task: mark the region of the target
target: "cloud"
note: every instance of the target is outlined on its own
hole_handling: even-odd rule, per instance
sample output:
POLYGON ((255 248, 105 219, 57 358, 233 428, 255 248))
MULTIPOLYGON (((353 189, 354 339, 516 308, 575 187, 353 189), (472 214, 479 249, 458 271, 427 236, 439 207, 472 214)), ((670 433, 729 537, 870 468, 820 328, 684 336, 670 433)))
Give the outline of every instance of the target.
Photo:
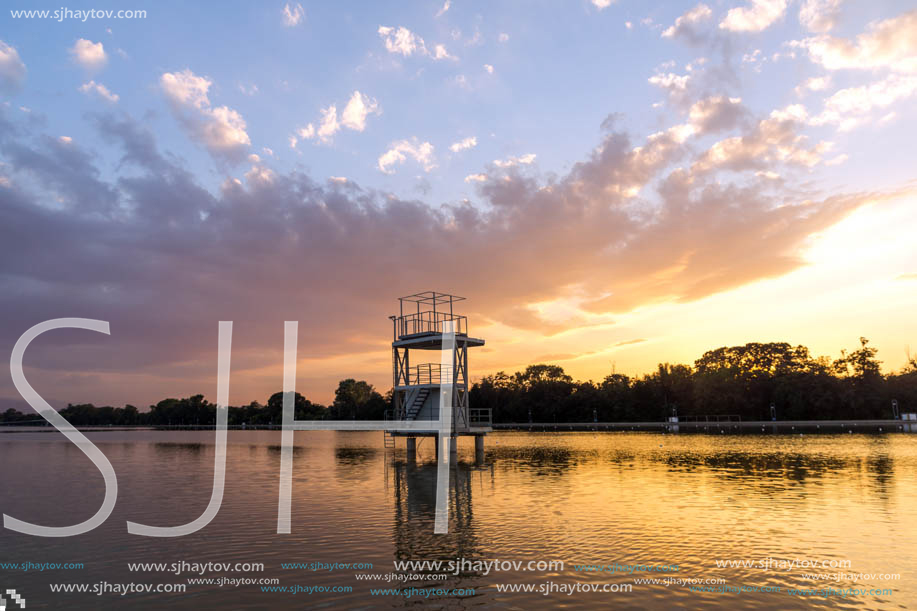
POLYGON ((246 123, 240 113, 226 106, 212 107, 207 93, 213 82, 206 77, 197 76, 189 69, 180 72, 164 73, 160 79, 160 85, 169 102, 173 112, 192 138, 202 144, 214 158, 223 161, 239 162, 244 157, 251 142, 246 130, 246 123))
MULTIPOLYGON (((675 61, 671 60, 656 66, 654 74, 646 81, 666 93, 669 107, 685 112, 699 99, 710 96, 711 92, 736 89, 738 74, 732 58, 719 65, 703 56, 693 59, 679 70, 675 61)), ((715 33, 704 34, 709 45, 730 47, 729 38, 715 33)))
POLYGON ((464 178, 464 182, 468 183, 477 182, 484 182, 488 180, 488 175, 481 173, 473 174, 469 175, 464 178))
MULTIPOLYGON (((309 123, 305 126, 296 130, 295 134, 288 137, 290 147, 295 149, 300 140, 309 140, 315 137, 316 133, 316 130, 313 123, 309 123)), ((336 115, 336 108, 335 110, 335 117, 336 115)))
POLYGON ((711 96, 695 103, 689 110, 689 121, 694 134, 704 135, 733 129, 740 126, 749 117, 749 113, 742 103, 740 98, 721 96, 711 96))
MULTIPOLYGON (((2 147, 5 158, 11 168, 20 176, 27 176, 47 193, 53 207, 78 216, 89 215, 110 218, 117 213, 118 205, 117 189, 102 180, 101 173, 94 165, 94 156, 76 143, 69 136, 52 137, 44 135, 38 138, 36 146, 30 147, 18 142, 4 142, 2 147)), ((14 204, 15 198, 3 204, 14 204)), ((4 194, 8 197, 14 194, 4 194)))
POLYGON ((207 110, 210 106, 208 91, 212 83, 208 78, 195 76, 188 68, 181 72, 173 73, 165 73, 161 76, 160 83, 167 97, 173 102, 181 106, 192 107, 199 110, 207 110))
POLYGON ((94 43, 89 40, 80 38, 76 42, 70 50, 70 52, 74 60, 87 70, 96 70, 104 66, 107 62, 107 55, 101 42, 94 43))
POLYGON ((366 126, 366 119, 369 114, 381 114, 378 103, 375 99, 369 97, 363 94, 358 91, 354 91, 343 112, 341 122, 344 127, 356 131, 362 132, 366 126))
POLYGON ((742 64, 750 64, 753 69, 759 73, 762 69, 762 64, 768 60, 762 53, 760 49, 756 49, 751 53, 747 53, 742 56, 742 64))
POLYGON ((352 94, 339 117, 336 104, 332 104, 320 110, 320 118, 317 129, 313 123, 309 123, 304 127, 297 129, 295 133, 289 137, 291 148, 296 148, 298 141, 317 138, 319 142, 327 144, 333 141, 333 137, 343 128, 361 132, 365 130, 367 118, 371 114, 381 115, 381 109, 377 100, 355 90, 352 94))
POLYGON ((27 72, 25 64, 21 59, 16 48, 15 48, 0 39, 0 93, 10 95, 19 90, 27 72))
POLYGON ((867 85, 839 90, 824 101, 824 107, 821 113, 810 120, 813 125, 835 124, 843 131, 850 130, 862 123, 872 111, 886 108, 901 100, 907 99, 917 94, 917 76, 892 74, 884 79, 867 85))
POLYGON ((85 83, 79 87, 79 91, 87 94, 92 93, 110 103, 116 103, 120 100, 119 95, 112 92, 104 85, 93 80, 85 83))
POLYGON ((272 185, 277 177, 274 171, 261 164, 256 155, 253 164, 249 171, 245 173, 246 183, 255 188, 263 188, 272 185))
POLYGON ((240 92, 248 96, 252 96, 258 93, 259 88, 256 84, 252 84, 247 86, 240 83, 238 87, 240 92))
POLYGON ((758 32, 762 31, 784 16, 787 5, 787 0, 752 0, 748 6, 732 8, 728 11, 726 16, 718 26, 722 29, 740 32, 758 32))
POLYGON ((404 27, 400 27, 396 29, 386 26, 379 26, 378 33, 383 39, 386 50, 392 53, 400 54, 406 57, 410 56, 420 49, 424 54, 426 51, 423 39, 404 27))
POLYGON ((831 82, 830 76, 822 76, 820 77, 813 77, 809 78, 800 85, 795 88, 795 92, 799 95, 802 95, 807 92, 812 91, 822 91, 826 89, 830 86, 831 82))
POLYGON ((709 20, 712 15, 712 10, 706 4, 700 3, 676 19, 675 23, 662 32, 662 37, 669 38, 677 37, 681 36, 693 41, 699 40, 699 36, 694 27, 697 24, 709 20))
POLYGON ((441 8, 435 15, 436 18, 439 18, 449 10, 451 6, 451 0, 446 0, 441 8))
POLYGON ((409 140, 401 140, 392 143, 387 151, 378 158, 378 167, 384 173, 392 175, 395 171, 392 166, 403 164, 408 158, 412 158, 422 166, 427 173, 436 166, 433 159, 434 149, 432 144, 428 142, 421 143, 414 137, 409 140))
POLYGON ((696 173, 726 170, 740 172, 750 170, 763 170, 780 164, 808 168, 812 167, 820 162, 824 153, 831 149, 831 145, 823 141, 810 147, 807 137, 799 132, 806 123, 807 113, 803 106, 796 104, 773 111, 769 117, 760 120, 745 134, 720 140, 699 156, 691 170, 696 173))
POLYGON ((504 160, 494 160, 493 163, 497 168, 508 168, 515 167, 519 165, 529 165, 535 162, 536 154, 531 153, 530 153, 516 157, 509 157, 504 160))
POLYGON ((613 0, 591 0, 591 3, 600 11, 605 9, 609 7, 613 2, 613 0))
MULTIPOLYGON (((755 156, 709 168, 695 167, 708 154, 667 130, 639 139, 621 131, 597 130, 597 144, 566 172, 541 176, 534 169, 488 167, 483 180, 472 179, 477 200, 437 205, 347 183, 312 179, 303 169, 269 173, 258 164, 242 179, 211 188, 188 172, 186 160, 160 149, 148 127, 124 114, 102 114, 91 120, 108 149, 93 151, 27 130, 38 128, 0 129, 0 146, 11 186, 4 187, 0 221, 9 238, 0 242, 0 283, 17 289, 0 292, 0 349, 9 351, 20 333, 38 321, 67 316, 83 316, 111 321, 111 337, 60 337, 29 349, 36 366, 29 376, 36 388, 58 388, 71 395, 85 391, 98 401, 129 401, 137 405, 170 394, 212 389, 216 320, 233 320, 234 405, 270 395, 280 382, 266 371, 282 362, 282 320, 298 320, 314 358, 346 357, 352 370, 354 354, 372 351, 395 298, 449 278, 451 291, 470 297, 462 312, 474 319, 538 330, 544 328, 538 315, 519 316, 528 305, 576 296, 587 311, 611 315, 648 304, 694 300, 801 268, 810 238, 842 220, 859 207, 889 196, 871 193, 820 195, 785 172, 788 187, 754 173, 790 170, 777 148, 810 149, 798 139, 801 122, 791 119, 713 120, 710 107, 727 116, 735 110, 728 98, 698 107, 697 122, 714 130, 736 125, 747 149, 763 143, 755 156), (88 364, 107 381, 77 388, 73 380, 88 364), (18 176, 32 177, 30 189, 19 188, 18 176), (108 159, 121 157, 113 173, 108 159)), ((427 145, 413 138, 386 170, 420 157, 407 152, 427 145)), ((189 86, 181 100, 206 107, 207 88, 189 86)), ((359 370, 384 381, 384 351, 377 362, 359 370)), ((0 395, 14 393, 7 374, 0 373, 0 395)), ((340 376, 314 383, 306 392, 330 386, 340 376)))
POLYGON ((298 25, 304 21, 305 13, 302 5, 299 2, 294 5, 287 3, 282 10, 282 17, 283 25, 287 27, 293 27, 298 25))
POLYGON ((388 26, 379 26, 377 32, 382 39, 387 52, 394 54, 399 54, 405 57, 409 57, 415 54, 427 56, 435 60, 449 59, 456 60, 455 56, 451 55, 443 44, 435 44, 432 53, 427 48, 423 38, 402 26, 395 28, 388 26))
POLYGON ((666 73, 658 73, 649 78, 648 82, 665 90, 671 95, 683 92, 687 89, 688 82, 691 78, 690 74, 680 75, 671 72, 666 73))
POLYGON ((340 128, 340 124, 338 120, 336 106, 333 104, 328 107, 320 110, 321 118, 316 134, 320 141, 325 142, 330 142, 333 136, 340 128))
POLYGON ((502 32, 498 35, 498 42, 503 43, 507 42, 508 41, 510 37, 508 33, 502 32))
POLYGON ((477 141, 476 137, 472 136, 463 139, 452 144, 449 147, 452 152, 458 152, 469 149, 473 148, 477 145, 477 141))
POLYGON ((483 66, 485 70, 489 74, 493 74, 494 72, 494 68, 492 65, 488 64, 484 64, 483 66))
POLYGON ((810 31, 818 33, 823 33, 829 31, 834 28, 839 17, 842 0, 804 0, 799 11, 799 21, 803 25, 810 31))
POLYGON ((871 24, 865 32, 857 36, 855 41, 825 35, 794 42, 795 46, 806 49, 811 60, 830 70, 887 68, 901 72, 917 72, 917 24, 917 9, 896 17, 871 24))
POLYGON ((434 60, 449 59, 458 59, 454 56, 450 55, 443 44, 435 44, 434 51, 431 55, 434 60))
POLYGON ((484 40, 483 36, 478 26, 475 26, 475 31, 473 35, 464 41, 464 46, 478 46, 483 44, 484 40))

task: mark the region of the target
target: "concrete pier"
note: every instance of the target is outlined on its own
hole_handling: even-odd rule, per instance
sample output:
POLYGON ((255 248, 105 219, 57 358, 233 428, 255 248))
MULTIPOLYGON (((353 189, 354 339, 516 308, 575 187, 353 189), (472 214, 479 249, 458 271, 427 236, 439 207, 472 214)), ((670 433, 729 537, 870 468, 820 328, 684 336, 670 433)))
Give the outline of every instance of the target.
POLYGON ((477 435, 474 437, 475 443, 475 461, 478 463, 484 463, 484 435, 477 435))
POLYGON ((416 461, 416 456, 417 442, 416 437, 406 437, 406 443, 407 459, 410 461, 416 461))

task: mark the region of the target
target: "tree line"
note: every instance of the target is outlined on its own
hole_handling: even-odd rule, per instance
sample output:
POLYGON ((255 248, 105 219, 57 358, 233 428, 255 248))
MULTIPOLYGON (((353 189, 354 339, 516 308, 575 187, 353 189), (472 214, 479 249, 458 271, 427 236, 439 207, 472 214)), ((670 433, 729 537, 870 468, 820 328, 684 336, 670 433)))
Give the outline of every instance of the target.
MULTIPOLYGON (((737 416, 744 420, 771 420, 771 405, 778 420, 863 419, 892 418, 891 400, 897 400, 902 412, 917 412, 917 358, 910 358, 903 371, 882 375, 876 349, 861 337, 859 349, 841 352, 841 358, 813 357, 807 348, 786 343, 752 343, 708 351, 691 365, 662 363, 653 372, 636 378, 612 372, 600 382, 575 380, 558 365, 537 364, 512 374, 498 372, 472 384, 469 399, 472 408, 491 408, 494 422, 594 422, 660 421, 670 417, 737 416)), ((120 408, 87 404, 69 405, 59 412, 73 425, 212 425, 215 421, 215 406, 199 394, 185 399, 164 399, 143 412, 130 404, 120 408)), ((381 420, 391 405, 392 390, 383 395, 366 382, 350 379, 340 381, 333 402, 326 407, 295 393, 294 408, 296 420, 381 420)), ((283 392, 276 392, 263 404, 255 401, 246 406, 228 408, 229 425, 282 424, 283 392)), ((0 415, 0 422, 26 421, 37 417, 10 409, 0 415)))
MULTIPOLYGON (((69 404, 58 412, 74 426, 174 426, 211 425, 215 423, 216 406, 200 394, 181 399, 167 398, 143 411, 129 404, 123 407, 97 406, 90 404, 69 404)), ((339 382, 333 403, 327 406, 312 402, 299 393, 294 394, 294 415, 297 420, 332 419, 383 420, 385 411, 391 403, 390 394, 383 396, 368 382, 347 379, 339 382)), ((229 406, 227 415, 228 425, 282 425, 283 391, 272 394, 264 404, 254 401, 245 406, 229 406)), ((37 414, 23 414, 11 408, 0 414, 0 422, 30 421, 37 418, 37 414)))
POLYGON ((752 343, 708 351, 691 365, 662 363, 651 373, 636 378, 612 372, 599 383, 574 381, 560 366, 538 364, 511 375, 501 372, 484 378, 471 389, 470 405, 475 408, 492 408, 495 422, 607 422, 660 421, 671 417, 737 416, 744 420, 770 420, 772 404, 778 420, 871 419, 892 417, 891 400, 897 400, 901 412, 917 412, 917 358, 910 358, 902 372, 882 375, 876 351, 865 338, 860 338, 860 348, 850 352, 842 351, 840 358, 813 357, 807 348, 786 343, 752 343))

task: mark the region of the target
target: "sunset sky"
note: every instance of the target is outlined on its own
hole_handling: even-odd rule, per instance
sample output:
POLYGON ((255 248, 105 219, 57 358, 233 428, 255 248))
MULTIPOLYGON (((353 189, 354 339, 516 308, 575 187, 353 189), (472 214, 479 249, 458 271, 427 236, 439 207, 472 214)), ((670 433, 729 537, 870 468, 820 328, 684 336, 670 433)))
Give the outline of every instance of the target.
MULTIPOLYGON (((707 349, 753 341, 787 341, 834 358, 868 336, 888 372, 902 368, 909 347, 917 354, 917 12, 912 1, 752 0, 701 3, 576 0, 564 2, 226 3, 192 6, 171 2, 67 4, 70 10, 146 10, 145 19, 17 17, 11 11, 61 8, 60 4, 12 0, 0 17, 0 357, 5 364, 16 339, 34 324, 59 316, 110 320, 111 337, 78 330, 52 332, 35 341, 25 357, 29 381, 48 401, 145 406, 167 396, 215 395, 217 321, 234 320, 231 404, 263 401, 282 386, 283 320, 300 321, 298 391, 326 403, 341 377, 365 378, 383 392, 391 386, 391 321, 399 296, 431 289, 463 295, 472 334, 488 342, 471 354, 472 378, 537 362, 560 363, 573 377, 599 380, 613 370, 637 376, 665 362, 692 362, 707 349)), ((5 365, 0 380, 0 408, 17 398, 5 365)))

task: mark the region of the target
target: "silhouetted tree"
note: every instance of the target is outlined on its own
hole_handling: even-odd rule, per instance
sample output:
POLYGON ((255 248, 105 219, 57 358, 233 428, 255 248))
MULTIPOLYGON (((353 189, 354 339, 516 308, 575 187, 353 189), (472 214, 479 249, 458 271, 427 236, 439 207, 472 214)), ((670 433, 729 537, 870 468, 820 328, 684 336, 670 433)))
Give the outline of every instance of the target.
POLYGON ((860 337, 860 348, 850 353, 842 349, 840 358, 834 362, 835 372, 843 378, 842 390, 843 404, 849 407, 849 418, 872 418, 882 414, 883 384, 884 380, 881 375, 880 366, 881 362, 876 359, 877 350, 869 346, 866 338, 860 337))
MULTIPOLYGON (((294 420, 315 420, 324 419, 326 412, 326 408, 321 405, 313 403, 297 392, 294 395, 294 420)), ((266 407, 263 410, 264 416, 269 424, 282 424, 283 404, 284 392, 276 392, 268 399, 266 407)))
POLYGON ((375 391, 374 387, 366 382, 350 378, 340 381, 335 393, 335 398, 331 408, 331 418, 338 419, 382 420, 388 404, 381 394, 375 391))

